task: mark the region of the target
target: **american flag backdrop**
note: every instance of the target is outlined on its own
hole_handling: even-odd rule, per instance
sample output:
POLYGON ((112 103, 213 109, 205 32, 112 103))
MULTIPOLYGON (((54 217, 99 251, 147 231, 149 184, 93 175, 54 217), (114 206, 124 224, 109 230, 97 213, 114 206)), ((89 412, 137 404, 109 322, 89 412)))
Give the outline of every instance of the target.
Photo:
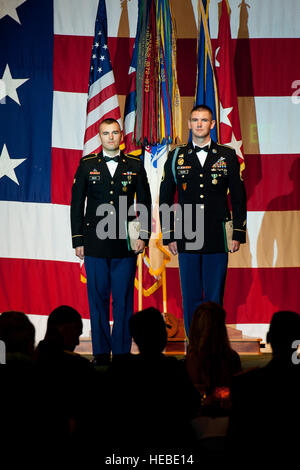
MULTIPOLYGON (((0 219, 0 310, 17 309, 28 313, 36 326, 38 338, 43 334, 47 316, 58 304, 68 304, 78 309, 84 318, 84 335, 90 331, 86 286, 80 280, 80 265, 72 250, 69 217, 70 194, 74 175, 83 152, 90 67, 98 0, 2 0, 0 4, 0 219)), ((300 107, 300 66, 298 58, 300 43, 300 0, 229 0, 231 11, 231 32, 234 50, 234 62, 245 164, 244 177, 248 198, 248 243, 230 257, 225 296, 228 324, 235 324, 248 336, 258 336, 264 339, 272 313, 279 309, 300 310, 300 253, 299 244, 300 222, 300 144, 299 129, 300 107)), ((197 0, 172 0, 177 29, 177 71, 183 111, 183 140, 188 141, 187 120, 195 96, 197 57, 197 0)), ((138 0, 106 0, 108 31, 108 43, 122 115, 128 86, 128 75, 137 24, 138 0)), ((181 303, 177 259, 173 258, 167 269, 168 311, 181 317, 181 303)), ((218 0, 210 0, 210 27, 213 50, 216 46, 218 32, 218 0)), ((144 306, 151 304, 161 307, 161 294, 158 290, 154 297, 145 298, 144 306)))
POLYGON ((107 22, 106 5, 105 0, 99 0, 98 9, 95 24, 95 30, 94 39, 92 47, 91 60, 89 75, 89 82, 87 112, 86 127, 84 139, 84 148, 83 152, 84 156, 94 153, 98 153, 101 149, 101 145, 99 139, 99 126, 102 120, 109 118, 117 119, 122 129, 122 123, 115 83, 114 74, 112 68, 107 39, 107 22))

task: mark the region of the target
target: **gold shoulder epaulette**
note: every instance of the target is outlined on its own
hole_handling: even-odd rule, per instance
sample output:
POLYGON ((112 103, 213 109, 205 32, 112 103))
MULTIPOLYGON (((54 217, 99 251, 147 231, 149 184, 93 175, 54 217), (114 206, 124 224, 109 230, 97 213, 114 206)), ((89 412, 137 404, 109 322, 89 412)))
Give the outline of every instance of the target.
POLYGON ((141 158, 140 157, 129 154, 125 154, 126 157, 134 160, 141 161, 141 158))
POLYGON ((176 144, 173 146, 172 147, 171 151, 173 151, 177 148, 183 148, 187 146, 187 143, 183 144, 176 144))
POLYGON ((227 144, 223 144, 217 143, 217 145, 232 149, 233 150, 235 149, 231 146, 227 144))
POLYGON ((98 154, 89 154, 91 155, 87 155, 81 158, 83 159, 80 160, 85 161, 93 158, 97 158, 98 154))

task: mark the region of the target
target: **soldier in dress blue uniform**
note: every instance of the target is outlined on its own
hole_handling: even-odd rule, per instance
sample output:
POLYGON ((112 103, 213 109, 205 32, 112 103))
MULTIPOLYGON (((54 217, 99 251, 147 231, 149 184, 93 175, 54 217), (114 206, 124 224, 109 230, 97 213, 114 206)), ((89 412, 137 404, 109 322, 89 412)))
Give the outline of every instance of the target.
POLYGON ((164 204, 173 206, 176 189, 178 190, 178 201, 182 214, 182 218, 172 212, 169 225, 163 219, 161 210, 161 219, 163 243, 167 245, 173 255, 179 254, 179 265, 183 304, 184 323, 187 336, 194 311, 199 304, 206 301, 214 301, 222 305, 228 261, 228 251, 235 252, 239 250, 240 244, 246 242, 246 195, 244 185, 240 175, 240 165, 234 149, 216 143, 211 140, 210 131, 216 126, 211 109, 206 104, 193 108, 188 123, 192 136, 192 142, 171 151, 165 164, 160 190, 160 207, 164 204), (229 189, 232 209, 232 217, 229 209, 227 199, 229 189), (233 230, 230 242, 227 235, 230 230, 230 223, 233 230), (178 229, 180 224, 182 228, 182 235, 178 229), (186 210, 190 204, 190 213, 186 210), (194 239, 189 238, 194 232, 194 239))
POLYGON ((106 119, 100 125, 99 133, 103 150, 98 154, 93 154, 82 158, 75 175, 72 191, 71 214, 72 242, 77 256, 85 261, 94 360, 95 364, 108 364, 111 352, 115 356, 129 353, 131 348, 131 337, 129 333, 129 319, 133 312, 133 301, 137 254, 142 253, 151 236, 151 196, 144 166, 139 158, 120 152, 121 130, 118 122, 113 119, 106 119), (147 210, 139 218, 141 224, 139 237, 136 242, 135 251, 131 250, 126 235, 129 221, 136 219, 133 208, 135 194, 137 203, 142 205, 147 210), (112 295, 113 328, 110 333, 110 295, 112 295))

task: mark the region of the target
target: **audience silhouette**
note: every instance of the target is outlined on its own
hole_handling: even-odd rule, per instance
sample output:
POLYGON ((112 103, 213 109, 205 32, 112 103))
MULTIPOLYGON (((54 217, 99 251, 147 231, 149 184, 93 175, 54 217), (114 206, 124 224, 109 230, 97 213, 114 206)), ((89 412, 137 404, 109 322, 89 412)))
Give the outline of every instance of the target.
POLYGON ((34 326, 23 312, 15 311, 7 311, 0 314, 0 340, 5 343, 6 351, 6 364, 0 366, 0 377, 1 381, 0 394, 1 418, 0 434, 1 446, 1 456, 4 461, 6 457, 17 463, 17 459, 22 456, 22 463, 26 463, 26 457, 30 463, 33 453, 30 452, 33 444, 41 448, 45 434, 45 411, 39 391, 37 375, 33 359, 34 354, 35 332, 34 326))
POLYGON ((38 361, 51 362, 58 358, 60 360, 68 358, 76 358, 82 362, 82 357, 78 354, 73 355, 69 354, 73 352, 79 343, 79 338, 82 333, 82 320, 79 312, 70 306, 62 305, 53 310, 50 314, 47 321, 47 328, 44 339, 38 345, 36 351, 36 357, 38 361))
POLYGON ((231 404, 230 395, 230 388, 233 376, 241 371, 241 362, 239 356, 230 346, 225 322, 226 312, 221 306, 214 302, 204 302, 197 308, 193 316, 189 334, 189 340, 186 358, 186 367, 191 380, 199 394, 199 404, 196 416, 192 423, 201 448, 214 451, 225 451, 227 442, 226 438, 231 404))
POLYGON ((139 354, 132 355, 125 361, 113 361, 109 373, 109 385, 108 392, 112 406, 109 412, 107 427, 110 431, 110 438, 114 445, 122 447, 126 441, 126 448, 128 453, 128 443, 125 436, 130 436, 132 448, 147 452, 150 448, 163 451, 182 448, 192 444, 192 432, 189 422, 194 410, 194 400, 198 399, 193 386, 189 380, 182 363, 174 357, 167 357, 163 353, 167 343, 167 337, 166 326, 161 313, 156 308, 149 308, 136 313, 131 317, 129 325, 131 334, 139 350, 139 354))
POLYGON ((34 354, 35 332, 34 326, 23 312, 17 311, 8 311, 2 313, 0 316, 0 339, 5 343, 6 355, 6 363, 15 366, 20 365, 29 364, 32 359, 34 354))
POLYGON ((84 403, 82 399, 85 395, 87 390, 91 390, 91 396, 93 393, 93 385, 95 385, 95 380, 94 369, 88 359, 74 352, 75 347, 79 344, 79 338, 82 333, 82 320, 78 311, 71 307, 66 305, 62 305, 53 310, 48 317, 47 328, 44 339, 40 341, 36 349, 36 362, 41 383, 47 391, 51 398, 51 405, 55 412, 58 412, 60 420, 59 429, 64 439, 70 436, 74 439, 77 433, 81 434, 84 427, 85 429, 89 422, 84 403))
POLYGON ((188 348, 186 359, 186 364, 189 375, 192 381, 201 394, 206 396, 206 400, 210 399, 213 400, 217 388, 230 386, 233 375, 241 371, 241 364, 239 355, 231 348, 228 336, 225 322, 226 312, 221 306, 214 302, 205 302, 200 305, 194 313, 190 330, 188 348))
POLYGON ((265 456, 269 463, 271 458, 290 457, 298 452, 300 410, 299 401, 300 369, 295 348, 293 350, 293 341, 300 342, 300 315, 291 311, 280 311, 273 314, 266 340, 270 343, 272 350, 272 360, 264 367, 245 372, 234 378, 232 388, 232 414, 229 431, 233 448, 239 448, 242 453, 251 448, 252 456, 257 457, 265 456), (270 448, 270 452, 264 452, 270 448))
POLYGON ((242 373, 240 359, 230 346, 226 329, 224 308, 212 302, 207 302, 197 308, 191 325, 186 359, 182 360, 163 354, 167 344, 166 326, 162 315, 155 307, 136 312, 129 321, 130 331, 140 353, 114 358, 110 366, 100 371, 86 359, 74 352, 82 330, 82 318, 74 308, 63 305, 52 311, 48 318, 46 335, 34 352, 35 328, 24 312, 3 312, 0 316, 0 339, 6 345, 6 365, 0 366, 1 441, 5 450, 17 445, 26 448, 26 455, 31 462, 36 448, 51 451, 56 458, 61 452, 79 457, 77 450, 89 444, 90 455, 102 459, 117 450, 119 455, 141 455, 147 457, 150 453, 193 453, 194 457, 207 455, 224 455, 227 450, 251 455, 261 459, 268 447, 273 449, 269 457, 296 453, 298 440, 300 367, 296 349, 300 339, 300 315, 290 311, 281 311, 274 314, 270 324, 267 340, 272 348, 272 359, 266 366, 242 373), (229 447, 226 435, 229 419, 229 447))

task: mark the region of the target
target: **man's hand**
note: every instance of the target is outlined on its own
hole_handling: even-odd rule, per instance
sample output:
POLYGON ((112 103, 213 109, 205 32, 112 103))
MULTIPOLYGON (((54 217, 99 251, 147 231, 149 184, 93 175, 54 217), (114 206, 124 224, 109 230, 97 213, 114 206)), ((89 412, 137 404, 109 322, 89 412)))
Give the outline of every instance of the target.
POLYGON ((175 241, 168 244, 169 251, 170 249, 171 254, 176 255, 178 254, 177 247, 177 242, 175 241))
POLYGON ((80 258, 82 261, 84 258, 84 246, 80 246, 75 248, 75 252, 76 256, 80 258))
POLYGON ((235 240, 232 240, 230 252, 232 253, 238 251, 240 247, 240 242, 235 240))
POLYGON ((145 247, 145 242, 143 240, 139 239, 137 239, 136 243, 136 247, 135 254, 138 254, 143 252, 145 247))

